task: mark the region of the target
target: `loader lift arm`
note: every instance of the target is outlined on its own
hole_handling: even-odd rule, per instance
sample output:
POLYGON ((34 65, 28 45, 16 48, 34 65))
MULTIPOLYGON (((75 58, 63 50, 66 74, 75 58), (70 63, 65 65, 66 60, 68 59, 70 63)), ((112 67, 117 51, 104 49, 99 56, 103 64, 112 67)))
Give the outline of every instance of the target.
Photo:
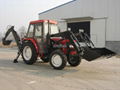
MULTIPOLYGON (((85 43, 87 47, 94 48, 95 48, 95 46, 93 42, 92 42, 90 38, 87 34, 83 32, 78 32, 80 33, 75 34, 78 38, 79 36, 81 40, 85 43)), ((79 39, 79 41, 80 41, 80 40, 79 39)))
MULTIPOLYGON (((81 48, 78 40, 71 31, 66 31, 64 32, 63 32, 55 34, 50 35, 50 37, 60 37, 65 38, 62 40, 66 39, 70 40, 70 44, 72 44, 77 52, 78 53, 79 53, 83 50, 80 50, 83 48, 81 48)), ((58 40, 58 42, 59 42, 59 41, 58 40)))
MULTIPOLYGON (((82 39, 86 45, 86 47, 82 47, 79 41, 74 33, 70 31, 67 31, 63 32, 56 34, 51 35, 50 37, 60 37, 70 40, 70 43, 68 44, 72 44, 77 52, 77 54, 88 61, 91 61, 101 56, 99 53, 91 49, 91 46, 90 48, 88 44, 87 43, 88 41, 90 41, 88 42, 93 44, 94 47, 94 45, 90 40, 91 39, 87 38, 82 37, 82 39), (85 39, 89 39, 87 40, 85 39)), ((79 35, 82 36, 84 35, 79 35)))
POLYGON ((19 57, 22 51, 22 42, 19 36, 15 30, 14 31, 14 26, 11 26, 6 33, 4 38, 2 40, 3 45, 10 45, 12 41, 13 40, 6 40, 9 34, 12 33, 13 36, 17 45, 18 49, 18 54, 16 58, 15 58, 13 62, 15 63, 19 62, 17 60, 19 57))

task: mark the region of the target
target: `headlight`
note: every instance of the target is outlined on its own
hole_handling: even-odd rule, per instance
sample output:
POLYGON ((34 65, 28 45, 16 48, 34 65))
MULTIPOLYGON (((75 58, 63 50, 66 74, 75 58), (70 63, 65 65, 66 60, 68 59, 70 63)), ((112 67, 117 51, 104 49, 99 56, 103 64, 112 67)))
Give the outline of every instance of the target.
POLYGON ((73 45, 69 45, 69 48, 74 48, 74 46, 73 45))

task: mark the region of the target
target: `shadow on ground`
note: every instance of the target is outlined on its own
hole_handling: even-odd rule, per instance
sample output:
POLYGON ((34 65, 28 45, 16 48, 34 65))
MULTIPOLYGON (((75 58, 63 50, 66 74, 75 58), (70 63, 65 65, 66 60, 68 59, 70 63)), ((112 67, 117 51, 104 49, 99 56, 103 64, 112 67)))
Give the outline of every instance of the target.
POLYGON ((33 65, 26 65, 21 59, 18 63, 14 63, 10 60, 0 59, 0 70, 9 71, 17 72, 15 71, 20 72, 24 72, 28 74, 35 75, 37 75, 45 77, 52 77, 61 76, 65 74, 77 72, 78 70, 74 68, 69 68, 69 66, 68 66, 63 70, 55 70, 48 64, 50 63, 44 63, 39 61, 33 65))

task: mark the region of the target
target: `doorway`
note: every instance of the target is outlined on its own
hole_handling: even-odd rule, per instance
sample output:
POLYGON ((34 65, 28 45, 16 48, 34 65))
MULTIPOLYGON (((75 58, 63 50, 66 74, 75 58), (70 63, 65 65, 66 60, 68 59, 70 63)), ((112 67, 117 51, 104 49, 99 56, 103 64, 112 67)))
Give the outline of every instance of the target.
POLYGON ((84 32, 90 37, 90 21, 85 21, 87 22, 77 22, 67 23, 67 28, 70 28, 73 33, 79 33, 80 28, 81 29, 85 31, 84 32))

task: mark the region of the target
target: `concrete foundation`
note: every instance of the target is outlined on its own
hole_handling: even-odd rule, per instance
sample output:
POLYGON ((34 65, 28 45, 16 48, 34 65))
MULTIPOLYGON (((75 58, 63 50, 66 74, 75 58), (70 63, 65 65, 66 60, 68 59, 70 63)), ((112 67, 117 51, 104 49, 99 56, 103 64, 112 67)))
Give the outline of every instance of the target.
POLYGON ((120 54, 120 41, 106 41, 106 48, 118 54, 120 54))

